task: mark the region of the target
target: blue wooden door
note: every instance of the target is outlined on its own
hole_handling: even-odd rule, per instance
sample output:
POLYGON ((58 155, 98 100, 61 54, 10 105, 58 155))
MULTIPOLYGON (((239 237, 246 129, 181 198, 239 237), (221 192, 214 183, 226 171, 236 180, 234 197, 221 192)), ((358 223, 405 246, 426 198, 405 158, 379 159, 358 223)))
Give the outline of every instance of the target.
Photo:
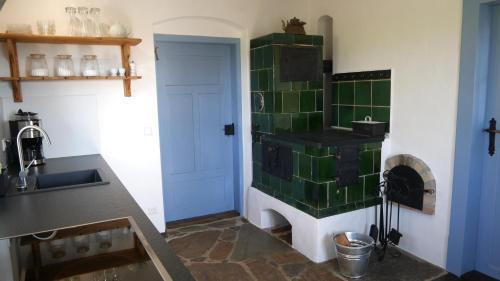
POLYGON ((167 221, 172 221, 227 211, 234 210, 233 152, 233 137, 224 135, 224 125, 233 123, 231 85, 231 50, 229 45, 189 43, 157 42, 158 60, 156 64, 157 68, 158 103, 165 217, 167 221))
MULTIPOLYGON (((500 151, 500 137, 497 137, 497 152, 493 157, 487 156, 486 150, 483 166, 484 168, 483 181, 476 186, 481 189, 481 199, 480 216, 478 238, 477 270, 497 279, 500 279, 500 151)), ((487 105, 484 126, 488 127, 488 120, 493 117, 500 122, 500 6, 496 5, 492 10, 492 15, 489 68, 487 105)), ((485 143, 487 148, 487 135, 485 133, 485 143)))

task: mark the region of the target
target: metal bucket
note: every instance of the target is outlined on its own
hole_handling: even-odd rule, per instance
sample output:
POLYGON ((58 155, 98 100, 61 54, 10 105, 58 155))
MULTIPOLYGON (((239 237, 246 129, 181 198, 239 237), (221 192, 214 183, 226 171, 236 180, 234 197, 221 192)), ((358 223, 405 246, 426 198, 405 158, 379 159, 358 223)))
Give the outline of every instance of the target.
POLYGON ((364 234, 352 232, 344 232, 352 246, 350 247, 338 244, 336 240, 336 237, 343 234, 338 234, 333 237, 335 243, 337 254, 337 259, 341 274, 346 277, 351 278, 359 278, 366 274, 368 268, 370 255, 374 246, 374 240, 369 236, 364 234))

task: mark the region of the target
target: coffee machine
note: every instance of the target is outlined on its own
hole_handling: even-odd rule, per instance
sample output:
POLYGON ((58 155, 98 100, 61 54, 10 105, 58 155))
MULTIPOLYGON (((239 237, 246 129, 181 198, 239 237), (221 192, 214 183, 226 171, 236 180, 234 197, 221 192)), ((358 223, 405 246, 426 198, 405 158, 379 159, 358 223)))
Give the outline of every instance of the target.
MULTIPOLYGON (((9 122, 10 134, 10 138, 8 154, 8 159, 9 165, 15 165, 19 166, 19 162, 17 146, 17 135, 21 129, 29 125, 34 125, 42 127, 41 120, 37 117, 37 113, 31 112, 25 112, 20 109, 18 111, 9 122)), ((23 132, 21 136, 21 140, 24 159, 23 158, 25 167, 31 163, 31 165, 40 165, 44 164, 44 159, 42 139, 42 135, 38 131, 29 129, 23 132)))

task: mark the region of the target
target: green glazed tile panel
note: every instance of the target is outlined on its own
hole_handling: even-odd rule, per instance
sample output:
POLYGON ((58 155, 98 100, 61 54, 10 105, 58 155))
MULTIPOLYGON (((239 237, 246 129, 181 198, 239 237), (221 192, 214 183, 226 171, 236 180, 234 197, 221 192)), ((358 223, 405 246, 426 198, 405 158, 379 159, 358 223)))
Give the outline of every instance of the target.
MULTIPOLYGON (((293 179, 288 181, 274 177, 262 171, 254 175, 254 183, 258 189, 284 202, 317 218, 325 217, 369 207, 380 203, 379 191, 381 148, 381 143, 363 145, 360 152, 361 166, 361 172, 358 183, 348 186, 337 186, 336 181, 336 155, 337 147, 316 148, 280 140, 275 142, 291 146, 293 150, 293 179)), ((254 150, 261 151, 261 146, 254 144, 254 150)), ((253 164, 255 169, 261 167, 259 162, 253 164)), ((261 159, 257 156, 253 161, 261 159)))
MULTIPOLYGON (((374 121, 390 122, 391 83, 390 80, 385 79, 383 80, 371 80, 349 81, 337 81, 332 83, 331 98, 331 125, 337 127, 348 128, 352 128, 351 121, 358 120, 356 121, 364 120, 365 116, 371 116, 374 121)), ((387 126, 387 133, 390 129, 390 126, 387 126)))

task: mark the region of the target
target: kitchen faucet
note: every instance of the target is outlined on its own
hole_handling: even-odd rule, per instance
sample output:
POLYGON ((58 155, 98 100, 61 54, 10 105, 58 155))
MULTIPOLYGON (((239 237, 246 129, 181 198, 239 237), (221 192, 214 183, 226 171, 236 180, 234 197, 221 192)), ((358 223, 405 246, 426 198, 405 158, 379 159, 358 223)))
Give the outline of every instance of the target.
POLYGON ((39 131, 42 135, 48 142, 50 145, 51 143, 50 139, 48 135, 41 127, 34 125, 29 125, 24 127, 18 132, 17 139, 17 145, 19 161, 20 166, 18 188, 23 190, 27 188, 27 182, 26 180, 28 172, 29 167, 34 163, 34 159, 25 169, 24 164, 24 159, 21 138, 21 136, 25 130, 34 130, 39 131))

